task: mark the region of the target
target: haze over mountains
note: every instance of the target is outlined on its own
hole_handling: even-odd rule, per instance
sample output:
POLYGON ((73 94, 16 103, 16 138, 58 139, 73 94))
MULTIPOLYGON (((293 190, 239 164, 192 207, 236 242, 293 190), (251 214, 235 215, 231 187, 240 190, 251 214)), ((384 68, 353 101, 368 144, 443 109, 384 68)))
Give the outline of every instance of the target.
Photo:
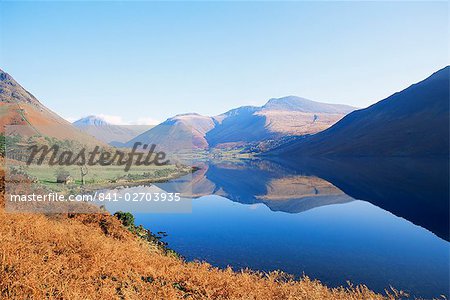
POLYGON ((449 157, 449 77, 450 67, 448 66, 433 74, 424 80, 409 87, 367 108, 355 111, 348 115, 331 127, 317 134, 284 144, 266 154, 287 157, 310 156, 444 156, 449 157))
POLYGON ((99 117, 91 115, 84 118, 82 118, 72 123, 76 127, 85 132, 106 143, 113 145, 119 145, 122 143, 126 142, 147 130, 153 126, 149 125, 119 125, 111 124, 99 117))
POLYGON ((172 147, 181 147, 176 144, 181 141, 184 146, 190 146, 196 149, 221 148, 230 148, 242 146, 249 143, 280 138, 287 135, 302 135, 316 133, 329 127, 356 108, 344 105, 321 103, 293 96, 271 99, 263 107, 246 106, 233 109, 221 115, 210 117, 193 113, 178 115, 169 119, 157 126, 129 141, 126 145, 130 147, 136 142, 161 144, 168 144, 172 147))

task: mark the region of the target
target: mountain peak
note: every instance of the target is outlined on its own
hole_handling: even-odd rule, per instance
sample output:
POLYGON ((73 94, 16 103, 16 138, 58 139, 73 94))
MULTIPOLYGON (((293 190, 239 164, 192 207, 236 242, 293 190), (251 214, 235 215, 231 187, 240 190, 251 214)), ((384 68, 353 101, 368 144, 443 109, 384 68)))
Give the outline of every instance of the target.
POLYGON ((230 117, 231 116, 235 116, 241 114, 252 114, 257 111, 261 109, 261 107, 253 106, 240 106, 242 107, 235 108, 228 111, 227 112, 220 115, 218 116, 226 116, 230 117))
POLYGON ((39 101, 30 93, 27 91, 19 84, 14 80, 12 76, 0 69, 0 102, 9 103, 27 103, 36 106, 40 107, 41 105, 39 101))
POLYGON ((384 157, 394 156, 409 157, 449 157, 449 91, 450 67, 447 66, 423 80, 408 87, 364 109, 358 110, 346 116, 328 129, 302 139, 281 145, 268 154, 298 157, 299 156, 384 157))
POLYGON ((184 117, 203 117, 203 116, 197 113, 191 112, 189 113, 184 113, 178 114, 171 118, 184 117))
POLYGON ((14 79, 9 75, 9 74, 5 72, 1 69, 0 70, 0 81, 10 81, 14 79))
POLYGON ((272 98, 261 108, 264 110, 272 110, 295 111, 313 113, 328 113, 345 114, 350 112, 356 109, 355 107, 339 104, 324 103, 313 101, 308 99, 290 95, 285 97, 277 98, 272 98))
POLYGON ((102 118, 94 115, 89 115, 89 116, 82 118, 72 123, 77 127, 90 126, 104 126, 111 125, 102 118))
POLYGON ((432 74, 427 78, 423 81, 428 80, 448 80, 450 72, 450 66, 447 66, 437 71, 432 74))

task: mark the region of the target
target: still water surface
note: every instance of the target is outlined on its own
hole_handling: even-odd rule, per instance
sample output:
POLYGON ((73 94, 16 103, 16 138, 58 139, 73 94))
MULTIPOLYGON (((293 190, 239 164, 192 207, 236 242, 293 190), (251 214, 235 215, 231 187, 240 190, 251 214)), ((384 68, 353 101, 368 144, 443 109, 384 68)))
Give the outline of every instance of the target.
MULTIPOLYGON (((192 213, 154 214, 135 211, 136 223, 149 228, 154 232, 163 231, 169 234, 163 239, 175 250, 188 260, 204 260, 217 267, 249 268, 262 271, 281 270, 296 276, 308 275, 331 286, 346 285, 348 280, 355 284, 364 283, 370 288, 380 292, 390 286, 407 291, 413 295, 429 298, 449 294, 449 257, 450 245, 448 241, 449 208, 448 199, 448 160, 396 160, 377 161, 358 160, 338 161, 314 161, 284 162, 253 161, 206 163, 197 163, 203 168, 188 180, 181 178, 168 183, 157 184, 156 188, 171 192, 189 193, 192 203, 192 213)), ((134 211, 131 205, 127 211, 134 211)))

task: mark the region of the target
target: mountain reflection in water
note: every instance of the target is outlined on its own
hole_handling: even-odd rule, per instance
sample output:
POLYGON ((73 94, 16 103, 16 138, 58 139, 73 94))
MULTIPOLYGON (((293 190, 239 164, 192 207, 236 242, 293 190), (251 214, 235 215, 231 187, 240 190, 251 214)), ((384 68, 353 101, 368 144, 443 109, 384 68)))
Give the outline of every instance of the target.
MULTIPOLYGON (((149 188, 171 192, 179 192, 192 207, 191 213, 143 213, 135 204, 125 203, 121 209, 133 212, 137 222, 156 232, 163 231, 169 234, 163 240, 188 260, 204 260, 217 267, 249 268, 262 271, 281 270, 298 277, 306 274, 331 286, 346 285, 347 280, 355 284, 363 284, 380 293, 391 286, 406 291, 413 296, 429 298, 449 295, 449 205, 448 200, 449 184, 448 159, 432 159, 422 160, 401 158, 376 160, 357 158, 351 159, 307 159, 291 161, 245 160, 210 162, 195 162, 200 169, 192 174, 178 179, 148 187, 135 187, 144 191, 149 188)), ((126 188, 122 192, 132 191, 126 188)))
POLYGON ((197 162, 200 169, 187 180, 183 178, 166 183, 156 184, 162 189, 172 192, 179 192, 188 197, 199 197, 207 195, 220 195, 233 201, 245 204, 263 203, 272 210, 290 213, 299 213, 316 207, 349 202, 355 199, 367 201, 428 230, 445 240, 449 241, 449 159, 420 159, 400 158, 378 159, 354 158, 352 159, 307 159, 283 161, 253 160, 243 160, 231 162, 197 162))

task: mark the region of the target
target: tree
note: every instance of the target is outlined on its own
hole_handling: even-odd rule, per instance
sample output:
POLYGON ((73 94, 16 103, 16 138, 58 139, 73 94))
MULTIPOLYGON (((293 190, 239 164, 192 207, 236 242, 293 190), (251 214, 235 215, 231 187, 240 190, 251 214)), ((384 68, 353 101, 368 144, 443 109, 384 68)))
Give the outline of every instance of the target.
POLYGON ((88 173, 88 169, 86 165, 82 165, 80 166, 81 180, 81 184, 84 185, 85 183, 85 177, 88 173))
POLYGON ((124 226, 128 227, 134 225, 135 219, 133 215, 131 213, 127 212, 117 211, 119 212, 114 213, 114 215, 117 219, 121 221, 124 226))

